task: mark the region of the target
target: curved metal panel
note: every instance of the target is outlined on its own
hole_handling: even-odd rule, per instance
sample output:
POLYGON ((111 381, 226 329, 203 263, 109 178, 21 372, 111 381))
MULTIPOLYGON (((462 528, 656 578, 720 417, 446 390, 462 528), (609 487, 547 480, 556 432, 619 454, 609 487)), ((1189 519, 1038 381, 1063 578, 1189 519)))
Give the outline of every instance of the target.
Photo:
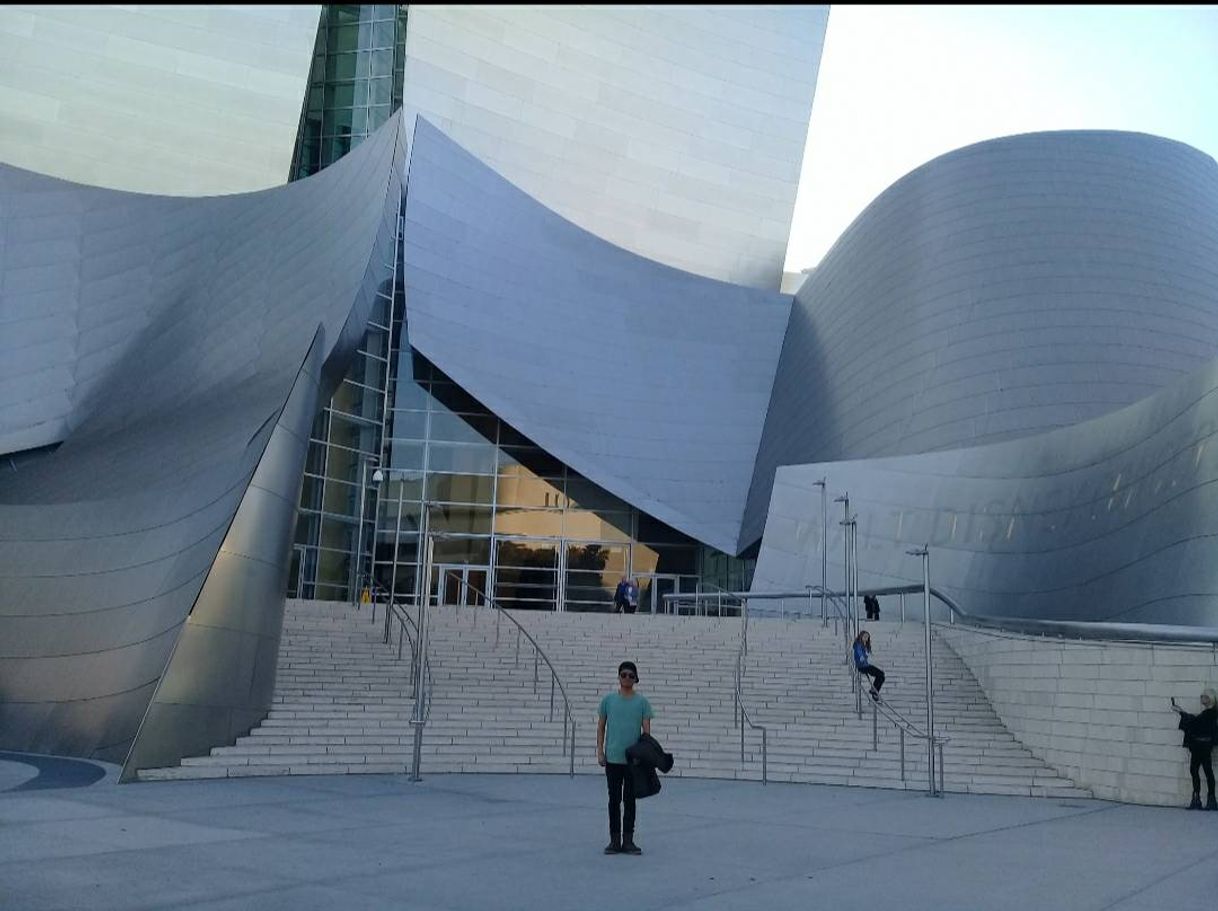
POLYGON ((634 253, 696 274, 769 290, 779 289, 829 11, 828 5, 421 5, 412 6, 407 34, 403 96, 404 111, 424 117, 526 193, 593 234, 634 253))
MULTIPOLYGON (((867 587, 921 581, 921 562, 904 554, 908 547, 930 542, 932 582, 971 613, 999 617, 1218 626, 1218 562, 1212 558, 1218 525, 1218 367, 1217 361, 1137 404, 1078 425, 1001 444, 910 456, 779 468, 754 583, 758 589, 799 587, 820 581, 819 494, 811 482, 825 475, 835 489, 849 489, 852 509, 858 512, 861 585, 867 587)), ((836 530, 829 543, 829 555, 841 554, 841 535, 836 530)), ((830 577, 840 579, 840 557, 830 577)))
POLYGON ((507 182, 420 118, 414 130, 406 201, 405 274, 410 343, 499 416, 560 459, 617 496, 694 537, 725 550, 733 550, 790 303, 788 296, 730 285, 669 268, 622 250, 572 225, 507 182))
POLYGON ((1206 363, 1218 345, 1218 164, 1187 145, 1144 134, 1090 131, 1029 134, 988 141, 949 153, 915 170, 880 195, 851 225, 796 295, 757 462, 741 546, 759 538, 776 467, 785 465, 941 450, 1027 436, 1084 421, 1140 400, 1206 363))
POLYGON ((55 451, 0 477, 0 741, 5 747, 128 759, 127 771, 231 740, 269 707, 292 522, 312 415, 352 357, 377 289, 392 276, 404 157, 398 116, 358 149, 319 175, 270 192, 198 199, 162 199, 84 187, 1 167, 0 358, 0 450, 62 441, 55 451), (29 346, 37 347, 43 358, 8 358, 29 346), (53 273, 41 264, 47 247, 57 251, 53 273))

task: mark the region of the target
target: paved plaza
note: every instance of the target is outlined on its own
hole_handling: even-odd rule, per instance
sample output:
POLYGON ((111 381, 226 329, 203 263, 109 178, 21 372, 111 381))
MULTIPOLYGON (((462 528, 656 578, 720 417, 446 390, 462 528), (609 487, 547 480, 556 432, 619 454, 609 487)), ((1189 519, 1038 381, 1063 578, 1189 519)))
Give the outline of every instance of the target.
POLYGON ((428 775, 418 784, 400 776, 332 776, 115 784, 115 767, 0 753, 0 909, 188 909, 192 911, 418 909, 527 909, 531 911, 787 909, 961 909, 1161 911, 1213 910, 1218 883, 1218 813, 1131 806, 1098 801, 950 795, 938 800, 916 792, 669 778, 660 795, 639 803, 641 857, 601 855, 606 836, 604 785, 598 776, 428 775))

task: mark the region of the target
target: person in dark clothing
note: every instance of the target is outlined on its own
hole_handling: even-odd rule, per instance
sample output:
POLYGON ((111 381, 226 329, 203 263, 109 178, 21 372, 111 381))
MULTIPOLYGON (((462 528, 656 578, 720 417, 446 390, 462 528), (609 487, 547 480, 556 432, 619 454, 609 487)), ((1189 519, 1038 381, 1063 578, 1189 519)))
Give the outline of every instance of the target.
POLYGON ((1211 687, 1202 692, 1200 699, 1202 711, 1195 715, 1180 709, 1173 696, 1171 704, 1173 710, 1179 714, 1179 727, 1184 733, 1183 745, 1190 751, 1190 774, 1193 794, 1188 809, 1202 809, 1200 798, 1200 780, 1199 771, 1204 771, 1208 792, 1207 810, 1218 810, 1218 802, 1215 795, 1215 782, 1212 764, 1212 750, 1218 735, 1218 696, 1211 687))
POLYGON ((870 698, 877 701, 886 676, 884 671, 870 663, 871 643, 870 634, 865 630, 861 630, 855 640, 853 646, 853 658, 855 666, 859 673, 870 677, 873 681, 869 691, 870 698))
POLYGON ((619 686, 617 691, 604 696, 598 709, 597 744, 597 761, 606 771, 609 802, 610 841, 603 852, 607 854, 642 854, 641 850, 634 842, 636 803, 633 778, 625 751, 639 740, 641 734, 649 736, 653 712, 647 698, 633 690, 639 674, 633 662, 623 660, 618 669, 619 686))
POLYGON ((867 621, 878 621, 880 618, 880 607, 877 597, 869 594, 864 596, 863 600, 867 621))

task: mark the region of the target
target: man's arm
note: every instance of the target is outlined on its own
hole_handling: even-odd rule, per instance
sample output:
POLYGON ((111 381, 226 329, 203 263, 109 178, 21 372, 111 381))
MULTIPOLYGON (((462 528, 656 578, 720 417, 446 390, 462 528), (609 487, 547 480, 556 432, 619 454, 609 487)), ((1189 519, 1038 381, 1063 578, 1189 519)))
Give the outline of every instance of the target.
POLYGON ((651 732, 651 718, 644 718, 642 722, 642 734, 650 736, 651 732))
POLYGON ((606 766, 606 760, 604 750, 604 746, 606 726, 606 718, 603 716, 598 716, 597 735, 597 760, 599 765, 606 766))

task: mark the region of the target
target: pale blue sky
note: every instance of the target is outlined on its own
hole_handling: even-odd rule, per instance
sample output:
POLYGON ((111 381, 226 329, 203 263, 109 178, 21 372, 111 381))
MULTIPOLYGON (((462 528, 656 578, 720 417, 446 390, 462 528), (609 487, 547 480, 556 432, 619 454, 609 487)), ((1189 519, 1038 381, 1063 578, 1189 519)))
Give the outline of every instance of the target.
POLYGON ((941 154, 980 140, 1023 132, 1060 129, 1124 129, 1166 136, 1218 156, 1218 6, 831 6, 786 266, 790 272, 816 265, 849 223, 881 192, 907 172, 941 154))

